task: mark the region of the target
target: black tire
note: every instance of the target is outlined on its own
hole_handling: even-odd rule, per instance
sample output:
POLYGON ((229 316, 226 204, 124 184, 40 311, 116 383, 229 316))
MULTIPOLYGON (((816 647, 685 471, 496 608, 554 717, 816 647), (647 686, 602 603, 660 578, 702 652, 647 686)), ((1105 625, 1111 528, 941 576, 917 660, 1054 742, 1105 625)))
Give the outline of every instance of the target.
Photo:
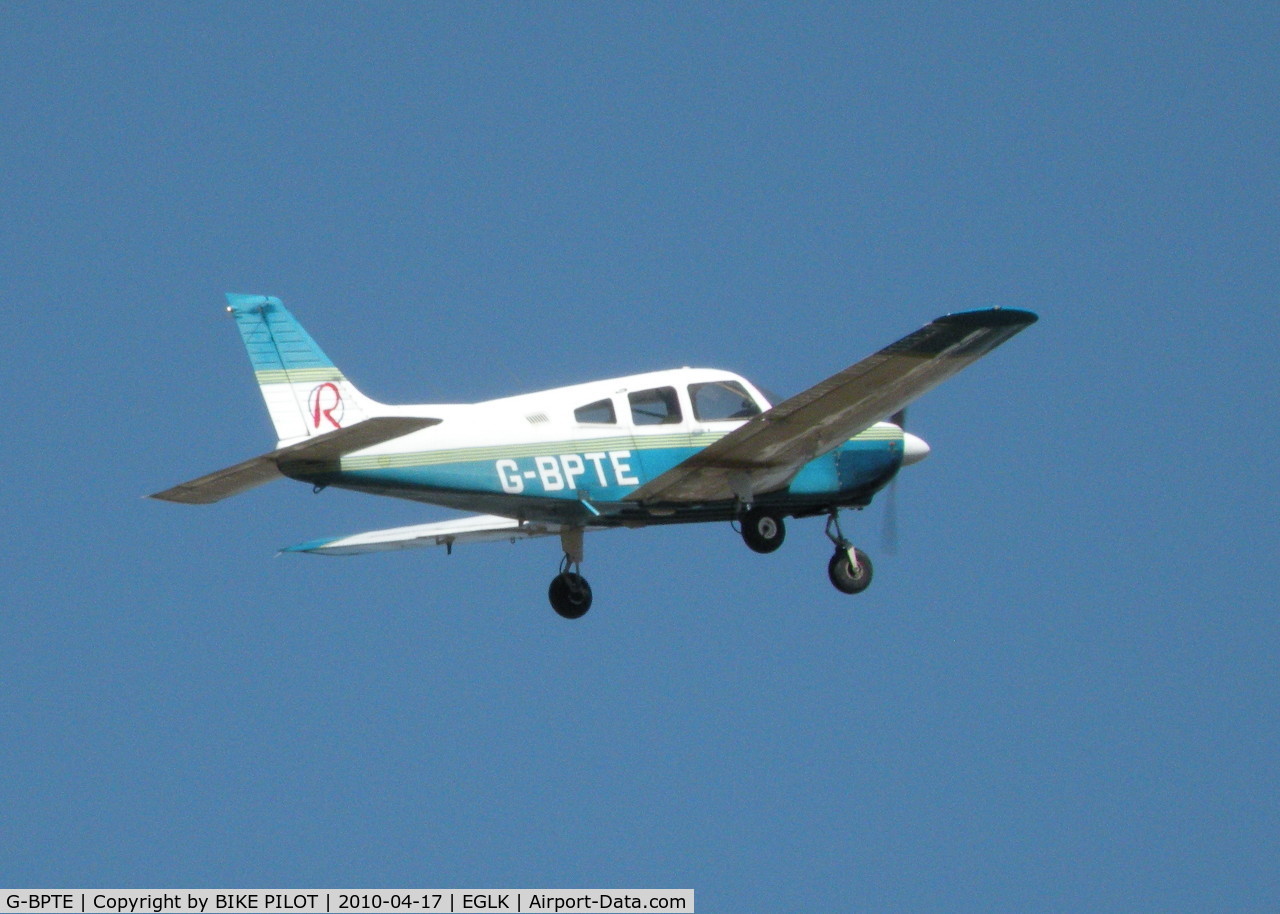
POLYGON ((548 593, 550 603, 557 614, 566 619, 579 619, 590 609, 592 602, 592 590, 585 578, 572 572, 565 572, 558 575, 552 580, 548 593))
POLYGON ((776 551, 782 544, 785 538, 785 525, 782 518, 778 515, 762 509, 749 509, 741 518, 741 534, 747 546, 757 553, 766 554, 776 551))
POLYGON ((830 581, 837 589, 846 594, 858 594, 870 585, 873 574, 873 567, 871 561, 861 549, 855 549, 860 571, 855 576, 847 552, 843 549, 837 549, 828 564, 828 573, 830 581))

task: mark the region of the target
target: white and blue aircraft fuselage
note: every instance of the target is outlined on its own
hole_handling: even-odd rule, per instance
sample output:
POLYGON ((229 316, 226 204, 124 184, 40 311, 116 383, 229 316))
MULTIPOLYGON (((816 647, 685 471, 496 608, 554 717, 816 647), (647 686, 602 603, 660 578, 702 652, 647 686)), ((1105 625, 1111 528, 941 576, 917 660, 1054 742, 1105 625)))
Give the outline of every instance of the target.
POLYGON ((775 403, 747 379, 727 371, 687 368, 633 375, 472 404, 386 405, 367 398, 342 374, 276 297, 228 294, 229 312, 235 317, 279 440, 276 450, 158 493, 155 498, 184 503, 211 503, 284 475, 319 488, 331 486, 477 512, 482 515, 302 543, 284 551, 342 555, 416 547, 559 535, 565 557, 550 589, 550 601, 560 615, 577 619, 591 606, 591 589, 580 573, 583 533, 599 529, 704 521, 735 521, 752 550, 771 553, 785 536, 784 518, 826 514, 835 552, 827 568, 832 584, 846 593, 859 593, 871 582, 872 564, 839 530, 839 509, 865 506, 900 470, 930 453, 926 442, 900 428, 905 405, 1037 320, 1030 312, 995 309, 946 316, 794 397, 775 403))

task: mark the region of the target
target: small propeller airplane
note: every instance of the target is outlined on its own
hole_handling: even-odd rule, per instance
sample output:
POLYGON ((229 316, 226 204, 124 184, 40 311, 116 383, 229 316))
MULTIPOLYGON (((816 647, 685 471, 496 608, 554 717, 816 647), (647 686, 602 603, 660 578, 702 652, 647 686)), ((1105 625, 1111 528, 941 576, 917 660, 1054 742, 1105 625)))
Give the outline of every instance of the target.
POLYGON ((330 486, 484 513, 464 518, 309 541, 282 551, 342 555, 432 546, 559 536, 564 556, 549 589, 550 604, 560 616, 576 620, 590 609, 593 591, 581 573, 584 532, 613 528, 710 521, 736 523, 747 546, 759 553, 773 552, 784 542, 786 517, 827 516, 826 534, 835 547, 827 568, 832 585, 846 594, 860 593, 872 582, 872 562, 842 532, 838 515, 844 508, 862 508, 906 466, 924 459, 931 450, 922 439, 903 430, 905 406, 1038 320, 1033 312, 997 308, 946 315, 795 396, 776 403, 743 377, 721 370, 684 368, 616 378, 472 404, 386 405, 367 398, 342 374, 277 297, 228 293, 228 310, 236 321, 279 440, 277 449, 150 496, 184 504, 211 504, 283 476, 311 484, 316 492, 330 486))

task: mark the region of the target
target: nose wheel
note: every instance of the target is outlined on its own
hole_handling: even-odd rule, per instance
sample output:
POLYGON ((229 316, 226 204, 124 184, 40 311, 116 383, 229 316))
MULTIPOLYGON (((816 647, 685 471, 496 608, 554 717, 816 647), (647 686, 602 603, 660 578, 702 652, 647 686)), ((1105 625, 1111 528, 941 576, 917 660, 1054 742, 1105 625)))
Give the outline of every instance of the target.
POLYGON ((828 575, 832 584, 843 593, 852 595, 862 592, 870 585, 873 572, 872 563, 865 553, 855 547, 849 550, 837 550, 828 563, 828 575), (857 562, 856 568, 848 552, 853 552, 857 562))
POLYGON ((870 559, 863 551, 855 547, 842 533, 839 523, 838 510, 832 510, 827 523, 826 534, 835 546, 835 552, 828 564, 828 576, 834 587, 843 593, 852 595, 863 592, 870 584, 873 574, 873 567, 870 559))

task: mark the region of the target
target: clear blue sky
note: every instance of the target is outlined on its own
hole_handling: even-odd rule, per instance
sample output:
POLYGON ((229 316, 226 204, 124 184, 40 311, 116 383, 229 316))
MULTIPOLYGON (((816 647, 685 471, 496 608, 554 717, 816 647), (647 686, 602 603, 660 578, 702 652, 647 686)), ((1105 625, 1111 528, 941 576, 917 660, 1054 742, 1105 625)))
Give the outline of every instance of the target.
POLYGON ((26 4, 0 8, 0 267, 6 535, 0 566, 0 882, 9 887, 693 887, 702 912, 881 910, 1273 910, 1280 906, 1277 394, 1280 17, 1270 4, 550 5, 26 4), (849 522, 878 563, 872 590, 848 599, 827 584, 821 520, 795 522, 780 553, 755 556, 726 525, 606 533, 587 543, 596 607, 577 625, 553 616, 544 593, 560 557, 553 540, 345 559, 273 555, 278 547, 310 538, 451 516, 435 509, 281 482, 207 509, 156 503, 140 496, 271 448, 270 428, 222 294, 227 291, 278 294, 364 391, 388 402, 467 401, 682 364, 732 368, 783 394, 798 391, 944 312, 994 305, 1035 309, 1041 322, 913 407, 911 425, 935 450, 900 480, 901 542, 896 556, 879 548, 880 504, 849 522))

